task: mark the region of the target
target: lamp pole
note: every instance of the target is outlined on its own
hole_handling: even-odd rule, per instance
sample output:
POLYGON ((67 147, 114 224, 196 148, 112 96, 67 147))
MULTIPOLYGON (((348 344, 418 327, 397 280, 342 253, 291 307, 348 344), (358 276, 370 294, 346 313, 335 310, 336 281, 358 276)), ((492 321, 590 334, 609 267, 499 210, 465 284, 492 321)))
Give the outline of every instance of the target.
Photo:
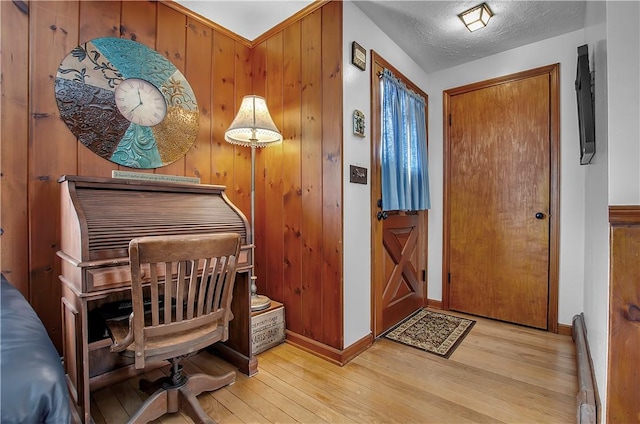
POLYGON ((269 298, 265 296, 257 294, 257 277, 255 274, 255 160, 257 139, 255 134, 256 130, 252 128, 251 149, 251 191, 250 196, 251 208, 250 212, 251 218, 251 243, 254 247, 251 257, 250 285, 251 295, 251 311, 259 311, 267 308, 270 306, 271 302, 269 298))

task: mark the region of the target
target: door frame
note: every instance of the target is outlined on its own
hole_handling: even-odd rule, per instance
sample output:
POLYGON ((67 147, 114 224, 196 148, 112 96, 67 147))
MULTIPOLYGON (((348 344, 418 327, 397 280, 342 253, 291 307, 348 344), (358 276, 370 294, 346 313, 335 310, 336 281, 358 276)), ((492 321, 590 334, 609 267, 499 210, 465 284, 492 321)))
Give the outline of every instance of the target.
MULTIPOLYGON (((376 276, 382 274, 382 264, 376 258, 381 257, 384 250, 383 241, 383 224, 375 217, 379 208, 376 203, 380 197, 381 187, 381 173, 379 149, 381 134, 381 123, 380 110, 377 101, 380 97, 379 88, 379 76, 380 68, 387 68, 409 88, 424 97, 426 103, 425 112, 428 149, 428 95, 377 53, 371 49, 370 83, 371 149, 371 175, 370 210, 372 214, 371 237, 371 329, 374 339, 381 334, 382 318, 382 307, 377 304, 378 286, 376 276)), ((424 277, 424 289, 423 298, 425 307, 428 302, 427 258, 428 254, 428 211, 419 211, 419 234, 418 249, 423 249, 423 255, 419 255, 419 277, 424 277)))
POLYGON ((444 310, 450 310, 449 285, 450 259, 449 255, 450 219, 450 174, 451 170, 450 133, 449 119, 451 97, 457 95, 501 84, 512 82, 526 78, 547 74, 549 78, 550 102, 549 130, 550 166, 550 182, 549 192, 550 196, 549 225, 549 263, 547 331, 557 333, 558 329, 559 262, 560 198, 559 178, 560 160, 559 69, 559 63, 541 67, 470 84, 443 91, 443 130, 444 134, 443 169, 444 188, 443 211, 443 245, 442 288, 442 304, 444 310))

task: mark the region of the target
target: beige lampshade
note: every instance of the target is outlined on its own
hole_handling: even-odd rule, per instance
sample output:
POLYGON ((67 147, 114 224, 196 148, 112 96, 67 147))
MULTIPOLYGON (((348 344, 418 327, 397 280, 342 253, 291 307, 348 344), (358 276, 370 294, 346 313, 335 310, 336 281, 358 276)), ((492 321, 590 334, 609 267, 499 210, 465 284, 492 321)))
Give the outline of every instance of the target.
POLYGON ((488 23, 493 14, 486 3, 483 3, 458 15, 465 25, 470 32, 472 32, 478 29, 485 27, 488 23))
POLYGON ((230 126, 225 133, 225 140, 230 143, 249 147, 253 146, 258 147, 262 147, 282 141, 282 137, 270 115, 265 99, 262 97, 254 95, 248 95, 243 97, 241 104, 236 116, 230 126))

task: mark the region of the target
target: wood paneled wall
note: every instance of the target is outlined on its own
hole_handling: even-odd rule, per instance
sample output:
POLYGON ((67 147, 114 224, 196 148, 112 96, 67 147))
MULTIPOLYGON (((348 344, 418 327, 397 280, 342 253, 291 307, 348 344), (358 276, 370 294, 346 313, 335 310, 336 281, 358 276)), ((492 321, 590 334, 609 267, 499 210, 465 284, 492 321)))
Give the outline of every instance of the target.
POLYGON ((254 70, 266 67, 269 71, 266 76, 259 71, 254 77, 254 91, 265 94, 266 98, 283 98, 282 109, 270 105, 274 117, 285 138, 283 145, 265 150, 264 178, 256 188, 263 197, 256 203, 264 205, 262 217, 256 224, 257 229, 264 227, 264 239, 257 238, 257 244, 269 246, 267 250, 261 250, 257 257, 259 281, 267 283, 260 285, 270 297, 284 300, 287 314, 293 319, 287 321, 286 329, 337 348, 342 348, 342 242, 342 163, 341 159, 342 123, 341 20, 342 6, 336 2, 323 7, 257 46, 254 53, 254 70))
POLYGON ((181 160, 150 172, 201 177, 202 183, 226 185, 229 198, 250 217, 250 149, 231 145, 224 141, 224 132, 232 120, 243 95, 251 94, 265 95, 274 120, 284 137, 284 143, 258 151, 256 174, 256 268, 259 291, 286 305, 287 330, 336 349, 342 349, 342 4, 334 1, 314 7, 298 19, 272 31, 255 45, 173 4, 150 1, 102 1, 0 2, 2 87, 0 133, 2 142, 1 269, 11 283, 22 291, 38 313, 59 351, 61 344, 59 261, 56 255, 60 239, 58 178, 64 174, 110 177, 112 169, 126 169, 101 158, 76 141, 59 116, 54 95, 54 79, 59 62, 79 43, 98 37, 111 36, 133 39, 157 50, 179 68, 193 87, 200 109, 200 129, 195 145, 181 160))
POLYGON ((256 262, 258 291, 284 303, 287 330, 338 349, 342 348, 342 61, 342 6, 340 2, 331 2, 260 42, 253 49, 253 93, 266 97, 272 117, 283 135, 283 143, 262 149, 258 156, 256 175, 256 262))
POLYGON ((609 331, 608 329, 609 342, 606 391, 607 395, 606 412, 603 416, 608 424, 638 422, 640 418, 640 406, 637 401, 640 397, 640 373, 638 365, 640 360, 640 288, 640 205, 631 206, 609 206, 610 239, 609 331))

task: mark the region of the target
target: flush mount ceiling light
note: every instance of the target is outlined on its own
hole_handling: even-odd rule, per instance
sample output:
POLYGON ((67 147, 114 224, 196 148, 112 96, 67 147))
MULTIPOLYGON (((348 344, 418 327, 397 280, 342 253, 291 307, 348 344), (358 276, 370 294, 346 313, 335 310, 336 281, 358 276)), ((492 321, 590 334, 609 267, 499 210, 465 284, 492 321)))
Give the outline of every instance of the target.
POLYGON ((461 13, 458 16, 463 22, 469 31, 472 32, 478 29, 485 27, 488 23, 493 14, 486 3, 481 4, 461 13))

